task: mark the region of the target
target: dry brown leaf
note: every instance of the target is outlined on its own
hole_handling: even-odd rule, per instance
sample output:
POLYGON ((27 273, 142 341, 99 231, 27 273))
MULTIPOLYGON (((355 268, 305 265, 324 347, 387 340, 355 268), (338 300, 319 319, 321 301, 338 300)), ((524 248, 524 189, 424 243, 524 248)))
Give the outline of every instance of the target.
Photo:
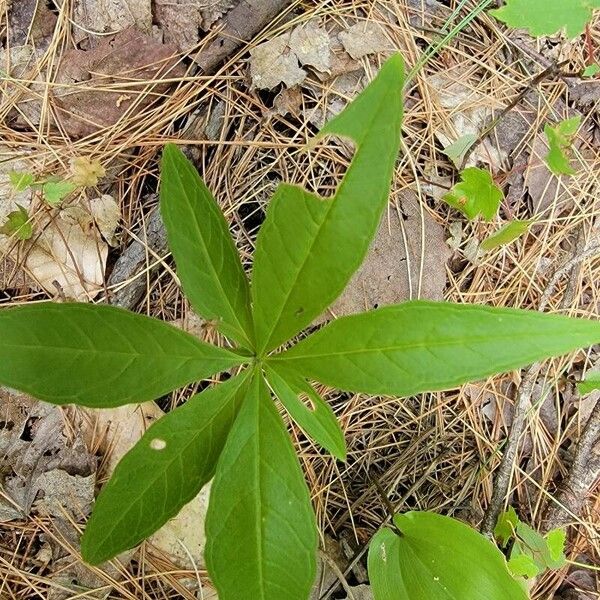
POLYGON ((182 508, 178 515, 166 523, 161 529, 151 536, 148 540, 152 546, 151 551, 153 550, 159 554, 166 554, 173 563, 184 569, 202 569, 206 567, 203 554, 206 541, 204 526, 209 503, 210 487, 209 482, 192 501, 182 508))
POLYGON ((91 300, 101 291, 108 252, 107 244, 100 239, 95 230, 90 227, 87 217, 88 213, 82 210, 80 218, 75 219, 67 211, 63 217, 60 213, 52 216, 47 212, 43 213, 40 219, 35 221, 35 228, 40 233, 16 248, 18 260, 43 289, 50 294, 55 294, 80 301, 91 300))
POLYGON ((281 83, 290 88, 303 82, 307 74, 301 65, 311 66, 319 71, 328 71, 331 64, 331 41, 325 29, 319 27, 314 20, 297 27, 291 31, 265 42, 250 50, 250 70, 253 87, 257 89, 273 89, 281 83))
POLYGON ((339 33, 338 36, 345 50, 352 58, 357 60, 371 54, 391 51, 395 48, 387 36, 385 28, 380 24, 368 21, 364 21, 355 24, 346 30, 339 33))
POLYGON ((100 179, 106 175, 106 170, 97 159, 91 159, 85 156, 72 158, 70 166, 71 174, 70 181, 79 187, 92 187, 97 185, 100 179))
POLYGON ((161 27, 165 42, 173 44, 182 51, 187 52, 194 48, 199 42, 199 29, 203 23, 202 7, 206 4, 205 0, 155 0, 155 17, 157 24, 161 27))
POLYGON ((56 90, 55 104, 62 126, 71 136, 78 137, 93 133, 104 127, 113 126, 126 115, 137 116, 171 85, 161 80, 175 78, 184 74, 184 68, 178 63, 175 46, 158 43, 151 37, 134 29, 130 28, 116 34, 103 38, 99 44, 90 50, 69 50, 62 55, 56 82, 64 85, 56 90), (112 85, 112 89, 101 89, 112 85), (147 81, 147 86, 139 84, 147 81))
POLYGON ((95 478, 95 459, 88 452, 82 438, 72 432, 67 426, 61 409, 5 388, 0 388, 0 486, 6 499, 0 496, 0 521, 28 516, 33 507, 45 514, 50 513, 59 516, 70 513, 76 520, 89 513, 90 503, 93 493, 95 478))
POLYGON ((133 26, 142 31, 150 33, 152 28, 152 5, 151 0, 76 0, 73 17, 73 35, 76 42, 80 42, 91 34, 115 33, 133 26))
MULTIPOLYGON (((551 208, 559 213, 570 208, 573 203, 573 196, 569 188, 574 182, 574 177, 558 177, 550 171, 545 161, 549 148, 545 134, 539 133, 533 141, 531 155, 524 176, 524 184, 532 200, 532 215, 548 217, 547 211, 551 208)), ((574 159, 571 164, 578 173, 586 173, 586 167, 584 163, 574 159)), ((576 142, 575 146, 581 150, 581 142, 576 142)))
POLYGON ((40 70, 40 61, 43 51, 34 49, 32 45, 12 46, 10 49, 0 48, 0 68, 9 76, 19 83, 6 79, 3 91, 5 95, 4 101, 7 106, 13 106, 9 113, 8 121, 15 121, 18 126, 40 125, 42 109, 42 99, 44 95, 44 78, 40 70))
POLYGON ((343 600, 373 600, 374 596, 370 586, 368 585, 360 585, 358 586, 350 587, 348 591, 348 596, 343 600))
MULTIPOLYGON (((401 195, 401 215, 391 207, 387 216, 383 219, 375 239, 363 264, 354 276, 341 296, 331 307, 331 314, 337 317, 352 314, 417 297, 441 301, 446 283, 446 264, 452 253, 447 243, 444 228, 432 219, 426 211, 422 211, 414 192, 404 191, 401 195)), ((319 318, 324 321, 330 315, 319 318)))
POLYGON ((250 51, 250 69, 253 87, 257 89, 272 89, 282 83, 287 87, 292 87, 301 83, 306 78, 306 72, 301 68, 296 54, 289 49, 290 34, 285 34, 263 43, 250 51))
POLYGON ((203 20, 202 26, 204 30, 208 30, 216 21, 228 12, 237 3, 233 0, 203 0, 201 9, 203 20))
POLYGON ((46 2, 42 2, 38 0, 13 0, 8 10, 9 42, 10 47, 20 46, 31 43, 38 49, 47 47, 56 25, 57 19, 56 15, 51 11, 46 2))
MULTIPOLYGON (((463 136, 470 134, 478 136, 490 121, 493 115, 492 107, 498 110, 502 108, 498 101, 477 91, 474 86, 468 86, 468 77, 464 66, 459 65, 428 78, 428 82, 431 88, 431 98, 439 107, 435 120, 436 125, 435 135, 445 148, 463 136)), ((508 157, 507 151, 497 146, 488 138, 476 146, 465 166, 470 166, 480 163, 488 164, 494 172, 502 171, 504 162, 508 157)))
POLYGON ((289 42, 289 47, 296 55, 301 65, 313 67, 319 71, 324 72, 329 71, 331 63, 331 42, 328 34, 325 29, 320 27, 316 21, 309 21, 308 23, 299 26, 293 29, 290 35, 289 42))

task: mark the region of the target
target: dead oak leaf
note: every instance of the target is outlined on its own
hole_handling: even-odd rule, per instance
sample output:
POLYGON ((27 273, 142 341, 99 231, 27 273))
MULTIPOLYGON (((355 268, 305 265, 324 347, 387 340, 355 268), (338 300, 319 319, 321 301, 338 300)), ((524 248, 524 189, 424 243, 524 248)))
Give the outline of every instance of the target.
POLYGON ((157 23, 162 30, 164 42, 176 45, 181 51, 187 52, 194 48, 199 42, 199 29, 202 25, 203 21, 202 7, 205 3, 204 0, 155 0, 155 18, 157 23))
POLYGON ((129 27, 135 27, 139 30, 150 33, 152 29, 152 0, 76 0, 73 18, 73 33, 75 41, 79 42, 88 37, 91 33, 112 33, 124 30, 129 27))
MULTIPOLYGON (((392 207, 382 222, 365 260, 340 297, 331 307, 331 314, 337 317, 352 314, 418 297, 433 300, 442 300, 446 282, 446 264, 453 253, 447 243, 444 229, 427 212, 422 210, 414 193, 406 191, 400 194, 400 214, 392 207)), ((329 319, 331 315, 324 315, 319 318, 319 322, 329 319)))
POLYGON ((86 136, 106 127, 111 127, 125 117, 142 118, 145 109, 156 101, 171 85, 163 79, 172 79, 183 75, 184 69, 179 65, 175 47, 160 43, 141 32, 131 28, 105 38, 92 50, 69 50, 63 54, 57 76, 57 83, 62 84, 55 93, 55 104, 60 122, 67 133, 74 137, 86 136))
POLYGON ((381 24, 364 21, 355 24, 338 34, 339 39, 345 50, 352 58, 356 60, 368 55, 383 52, 388 52, 394 49, 393 45, 386 34, 385 28, 381 24))
POLYGON ((311 66, 320 71, 327 71, 330 66, 330 38, 326 31, 314 22, 308 22, 286 33, 261 44, 250 51, 250 69, 253 87, 259 89, 272 89, 282 83, 289 88, 302 83, 306 77, 307 73, 301 66, 311 66))

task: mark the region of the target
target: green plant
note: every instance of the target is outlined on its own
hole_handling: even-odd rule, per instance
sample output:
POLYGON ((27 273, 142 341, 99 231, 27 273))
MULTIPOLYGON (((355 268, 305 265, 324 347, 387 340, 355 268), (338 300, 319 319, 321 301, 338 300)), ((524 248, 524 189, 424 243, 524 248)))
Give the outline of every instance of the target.
POLYGON ((577 116, 560 122, 554 127, 548 124, 545 125, 544 130, 549 146, 549 151, 545 159, 550 170, 555 174, 573 175, 577 173, 570 164, 569 156, 566 154, 571 148, 574 139, 581 124, 581 117, 577 116))
POLYGON ((550 569, 559 569, 566 564, 564 549, 566 538, 566 532, 562 529, 554 529, 543 535, 519 519, 514 508, 510 507, 507 511, 501 514, 493 533, 503 548, 512 543, 508 568, 517 577, 533 578, 550 569))
MULTIPOLYGON (((221 600, 307 600, 316 569, 317 530, 310 498, 294 448, 271 395, 271 388, 303 430, 339 458, 345 458, 344 438, 330 408, 311 387, 310 380, 364 393, 402 395, 448 388, 600 341, 600 323, 519 310, 429 302, 410 302, 338 319, 288 348, 289 341, 313 322, 342 291, 365 256, 386 206, 400 141, 402 110, 403 68, 400 56, 392 57, 369 87, 319 134, 349 137, 356 146, 354 157, 333 199, 325 200, 296 186, 282 184, 272 199, 257 241, 250 287, 221 211, 196 171, 174 145, 166 146, 162 161, 161 208, 181 283, 193 308, 232 341, 233 349, 211 346, 158 320, 101 305, 43 303, 0 310, 0 382, 49 402, 101 408, 151 400, 187 384, 226 370, 237 370, 227 381, 207 388, 154 424, 121 462, 99 496, 81 542, 84 559, 98 564, 137 544, 170 519, 214 476, 206 525, 206 561, 221 600), (308 394, 310 406, 301 402, 308 394)), ((432 517, 412 520, 413 534, 428 538, 430 550, 449 533, 445 522, 432 517)), ((469 566, 470 577, 507 576, 505 563, 496 557, 489 563, 469 566)))

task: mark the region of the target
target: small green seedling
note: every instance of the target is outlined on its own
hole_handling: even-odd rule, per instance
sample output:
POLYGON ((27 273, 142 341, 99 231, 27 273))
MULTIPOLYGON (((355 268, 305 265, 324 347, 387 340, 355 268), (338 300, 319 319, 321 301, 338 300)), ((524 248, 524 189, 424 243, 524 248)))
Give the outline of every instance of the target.
POLYGON ((78 188, 92 187, 98 184, 100 178, 104 177, 106 173, 104 168, 97 159, 92 160, 87 156, 72 158, 70 175, 66 178, 55 175, 38 180, 32 173, 24 171, 12 171, 9 175, 10 184, 16 192, 22 192, 28 189, 39 190, 47 203, 52 206, 57 206, 78 188))
MULTIPOLYGON (((221 600, 307 600, 315 578, 318 532, 309 494, 295 450, 273 398, 273 392, 304 431, 342 461, 346 453, 342 432, 330 407, 317 395, 311 381, 367 394, 403 396, 448 388, 600 342, 600 323, 529 311, 435 302, 409 302, 341 318, 292 343, 340 295, 363 260, 386 208, 400 142, 403 102, 403 61, 396 55, 384 65, 376 79, 320 132, 320 137, 334 135, 350 139, 356 145, 353 159, 333 199, 324 199, 296 186, 281 184, 272 199, 257 240, 250 284, 222 213, 194 167, 174 145, 167 145, 163 154, 160 205, 180 281, 195 312, 214 322, 231 343, 225 348, 210 345, 164 322, 106 305, 40 303, 0 310, 0 382, 49 402, 101 408, 153 400, 173 390, 225 371, 230 375, 196 395, 154 424, 120 463, 98 497, 81 542, 83 558, 96 565, 142 542, 170 519, 213 478, 206 524, 206 563, 221 600)), ((449 525, 445 518, 429 515, 400 518, 397 527, 419 541, 448 578, 477 573, 485 589, 509 590, 503 598, 521 598, 506 577, 506 564, 487 547, 479 547, 466 526, 449 525)), ((402 543, 389 556, 423 570, 417 555, 408 555, 402 543)), ((450 598, 446 595, 431 596, 429 586, 412 598, 450 598)))
POLYGON ((27 210, 23 207, 17 204, 17 210, 12 212, 7 215, 7 219, 4 224, 0 227, 0 234, 13 237, 20 240, 27 240, 31 238, 33 234, 33 229, 27 210))
POLYGON ((443 197, 444 201, 461 212, 469 219, 474 219, 480 214, 488 221, 494 218, 504 196, 502 190, 496 185, 488 171, 475 167, 468 167, 461 172, 461 181, 455 184, 450 192, 443 197))
POLYGON ((505 224, 499 229, 484 240, 482 242, 480 246, 483 251, 489 251, 508 244, 517 239, 527 232, 533 221, 531 220, 515 220, 505 224))
POLYGON ((546 162, 550 170, 557 175, 572 175, 576 174, 575 169, 571 166, 568 154, 572 146, 573 142, 581 123, 581 117, 577 116, 560 122, 554 127, 546 124, 544 130, 549 146, 549 151, 546 157, 546 162))
POLYGON ((550 569, 560 569, 567 563, 564 553, 566 534, 563 529, 553 529, 544 536, 519 519, 513 507, 500 515, 494 531, 495 536, 502 547, 507 547, 511 541, 512 545, 508 567, 515 577, 523 577, 530 579, 537 576, 550 569))
POLYGON ((600 369, 595 368, 595 369, 587 373, 584 380, 577 383, 577 389, 581 395, 592 393, 590 392, 600 389, 600 369))

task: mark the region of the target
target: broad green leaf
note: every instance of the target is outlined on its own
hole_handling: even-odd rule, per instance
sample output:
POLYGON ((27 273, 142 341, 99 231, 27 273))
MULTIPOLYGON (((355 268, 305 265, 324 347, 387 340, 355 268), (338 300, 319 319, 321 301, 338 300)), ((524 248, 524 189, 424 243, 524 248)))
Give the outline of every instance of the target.
POLYGON ((403 536, 388 528, 381 529, 370 543, 368 558, 368 569, 375 600, 525 600, 527 595, 522 587, 509 573, 505 559, 496 546, 469 526, 454 519, 428 512, 410 512, 394 516, 394 523, 403 536))
POLYGON ((365 257, 387 203, 395 161, 399 150, 402 115, 403 61, 398 54, 387 61, 374 81, 350 104, 320 132, 319 137, 336 134, 355 141, 356 151, 352 162, 333 200, 322 199, 295 186, 281 185, 270 203, 265 220, 258 237, 252 276, 252 291, 258 352, 274 349, 308 325, 337 298, 365 257))
POLYGON ((279 372, 268 367, 266 373, 268 381, 276 395, 295 422, 302 428, 304 432, 340 460, 346 461, 346 448, 344 436, 337 419, 332 409, 315 391, 304 379, 290 372, 283 371, 279 372), (300 398, 301 393, 307 395, 313 407, 309 408, 300 398))
POLYGON ((11 185, 16 192, 22 192, 29 188, 35 181, 34 175, 28 172, 12 171, 9 174, 9 178, 11 185))
POLYGON ((58 404, 72 403, 92 407, 109 407, 152 400, 179 387, 243 363, 246 359, 229 351, 205 344, 192 336, 161 321, 109 306, 72 303, 41 303, 0 310, 0 383, 30 394, 39 399, 58 404))
POLYGON ((367 393, 405 396, 420 392, 447 389, 500 372, 511 370, 548 357, 562 354, 600 342, 600 322, 546 314, 530 311, 471 305, 413 301, 338 319, 305 339, 289 350, 269 359, 276 368, 279 363, 319 382, 347 390, 367 393))
POLYGON ((480 246, 482 250, 489 251, 498 247, 508 244, 517 239, 528 230, 533 221, 531 220, 514 220, 506 224, 483 241, 480 246))
POLYGON ((509 571, 516 577, 524 577, 530 579, 536 577, 542 572, 530 555, 520 554, 509 558, 508 565, 509 571))
POLYGON ((218 463, 212 487, 206 523, 206 542, 205 557, 210 576, 217 589, 220 600, 307 600, 316 574, 317 530, 309 495, 295 451, 282 420, 276 409, 262 377, 257 375, 236 419, 218 463))
POLYGON ((577 383, 577 389, 581 395, 588 394, 595 390, 600 389, 600 368, 599 370, 589 371, 586 375, 585 380, 577 383))
POLYGON ((219 328, 223 333, 248 347, 252 345, 253 338, 249 286, 226 221, 217 203, 192 164, 174 144, 168 144, 164 149, 161 167, 160 206, 168 237, 169 245, 177 266, 177 272, 186 295, 197 312, 205 318, 216 320, 219 328))
POLYGON ((491 175, 488 171, 475 167, 471 167, 461 171, 461 181, 453 186, 451 191, 443 197, 444 201, 461 212, 470 219, 475 219, 480 213, 486 220, 490 220, 496 215, 503 197, 503 192, 494 182, 491 175))
POLYGON ((587 23, 592 19, 592 12, 594 8, 600 8, 600 0, 507 0, 506 5, 489 13, 510 27, 527 29, 532 36, 538 36, 552 35, 564 29, 569 38, 575 38, 583 32, 587 23))
POLYGON ((494 535, 497 540, 499 540, 501 547, 505 547, 509 541, 516 533, 516 529, 519 522, 519 519, 514 508, 511 506, 498 517, 497 523, 494 529, 494 535))
POLYGON ((59 203, 76 189, 77 186, 72 182, 59 179, 52 179, 42 184, 42 189, 45 200, 51 205, 55 205, 59 203))
POLYGON ((140 440, 121 460, 108 483, 102 490, 96 501, 81 542, 82 555, 89 564, 99 564, 140 543, 178 513, 214 475, 216 464, 247 388, 247 371, 221 384, 217 384, 196 395, 152 425, 140 440))
POLYGON ((568 152, 572 145, 573 139, 579 129, 581 122, 581 117, 577 116, 563 121, 553 127, 546 123, 544 130, 549 146, 549 151, 546 157, 546 162, 550 170, 557 175, 563 174, 568 175, 573 175, 577 172, 571 167, 568 152))
POLYGON ((600 74, 600 65, 596 63, 589 65, 584 69, 582 74, 582 78, 593 78, 600 74))
POLYGON ((9 213, 5 222, 0 228, 0 233, 9 236, 13 236, 21 240, 27 240, 31 238, 33 234, 33 227, 29 219, 29 215, 24 207, 18 205, 18 210, 9 213))
POLYGON ((465 134, 454 142, 444 148, 443 152, 453 163, 457 169, 461 168, 464 158, 467 153, 478 139, 477 134, 465 134))

